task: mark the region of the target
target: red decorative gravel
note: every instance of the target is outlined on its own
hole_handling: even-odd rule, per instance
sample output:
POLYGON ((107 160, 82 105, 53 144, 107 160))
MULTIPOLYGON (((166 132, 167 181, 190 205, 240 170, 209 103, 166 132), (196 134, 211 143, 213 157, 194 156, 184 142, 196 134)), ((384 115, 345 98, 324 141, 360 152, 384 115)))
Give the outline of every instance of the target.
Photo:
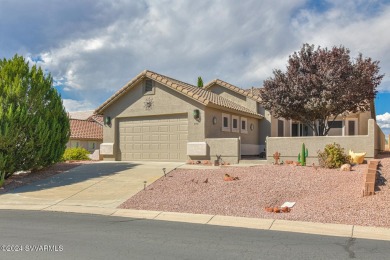
MULTIPOLYGON (((367 168, 367 164, 352 167, 352 172, 343 172, 335 170, 307 167, 285 165, 281 166, 268 165, 251 167, 229 167, 212 170, 200 169, 194 170, 178 169, 161 178, 122 204, 119 208, 127 208, 136 209, 221 215, 292 220, 328 223, 335 223, 384 227, 390 227, 390 189, 388 184, 379 185, 375 195, 362 198, 363 180, 363 173, 367 168), (270 213, 265 211, 264 207, 275 206, 281 206, 285 201, 296 202, 290 213, 270 213), (236 181, 222 181, 225 173, 240 178, 236 181)), ((382 154, 382 178, 389 180, 390 176, 390 154, 382 154)))

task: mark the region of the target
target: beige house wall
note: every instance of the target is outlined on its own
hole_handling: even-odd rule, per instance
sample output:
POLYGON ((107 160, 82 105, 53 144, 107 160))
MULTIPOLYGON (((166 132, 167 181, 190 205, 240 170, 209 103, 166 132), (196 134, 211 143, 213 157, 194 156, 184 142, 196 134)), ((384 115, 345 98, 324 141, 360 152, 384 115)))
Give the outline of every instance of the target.
POLYGON ((104 160, 118 160, 118 133, 119 119, 133 117, 155 116, 162 115, 180 114, 187 113, 188 115, 188 142, 204 141, 205 132, 204 121, 205 114, 204 111, 204 106, 193 100, 169 88, 154 81, 154 94, 144 94, 143 88, 144 88, 145 81, 139 83, 139 85, 134 87, 127 93, 122 96, 104 111, 104 118, 108 116, 111 117, 111 126, 105 125, 103 129, 103 137, 104 143, 114 143, 114 156, 109 156, 105 155, 104 160), (145 102, 150 99, 154 100, 151 109, 145 109, 145 102), (200 113, 200 121, 194 119, 193 114, 194 109, 198 109, 200 113))
POLYGON ((267 140, 267 157, 268 163, 274 162, 273 155, 276 151, 281 154, 281 160, 285 161, 288 160, 297 161, 298 154, 301 152, 302 143, 305 143, 306 148, 308 148, 308 152, 307 165, 314 163, 318 165, 317 151, 324 149, 325 145, 333 143, 338 143, 348 154, 349 148, 355 152, 366 152, 365 158, 370 159, 375 158, 378 151, 384 149, 382 146, 384 138, 383 134, 373 119, 368 119, 367 125, 368 135, 344 136, 319 136, 297 137, 269 137, 267 140))
POLYGON ((375 149, 376 153, 382 151, 384 151, 386 148, 386 144, 385 135, 381 129, 376 123, 375 125, 375 149))
MULTIPOLYGON (((206 113, 209 118, 206 121, 206 138, 212 138, 218 137, 225 138, 234 138, 241 137, 241 151, 243 155, 257 155, 264 151, 265 145, 265 138, 267 135, 268 124, 265 122, 266 118, 262 119, 251 118, 247 116, 242 116, 248 120, 248 134, 221 131, 222 127, 222 112, 219 110, 211 109, 206 113), (211 125, 214 115, 218 120, 215 126, 211 125), (250 131, 250 125, 253 123, 254 129, 250 131)), ((213 84, 208 90, 225 98, 259 113, 260 114, 265 115, 261 111, 257 101, 217 84, 213 84)), ((229 115, 237 115, 237 113, 233 112, 229 115)))
POLYGON ((359 126, 358 130, 358 134, 361 135, 367 135, 368 133, 368 125, 367 123, 368 121, 371 117, 371 112, 369 111, 365 112, 363 112, 358 114, 358 121, 359 119, 358 126, 359 126))
POLYGON ((390 151, 390 135, 389 133, 387 140, 387 151, 390 151))
POLYGON ((252 118, 247 116, 242 115, 232 112, 222 111, 217 109, 211 108, 206 107, 205 130, 205 138, 241 138, 241 144, 258 144, 259 140, 259 122, 261 119, 252 118), (230 115, 230 127, 233 115, 239 117, 239 124, 242 118, 247 118, 247 133, 240 132, 224 131, 222 129, 222 114, 226 114, 230 115), (217 120, 215 125, 213 124, 213 120, 214 116, 217 120), (255 129, 250 130, 250 125, 253 124, 255 129))
MULTIPOLYGON (((235 151, 240 148, 242 142, 245 148, 259 151, 259 122, 261 120, 231 109, 222 109, 211 107, 207 107, 178 92, 156 82, 154 82, 154 94, 145 95, 143 90, 145 82, 144 81, 136 85, 132 89, 110 105, 104 112, 104 118, 111 117, 111 125, 105 125, 103 129, 103 137, 104 143, 114 143, 113 155, 104 155, 104 160, 120 160, 118 143, 119 145, 119 122, 127 118, 143 118, 149 116, 157 116, 177 114, 188 114, 188 138, 187 142, 207 142, 207 156, 189 156, 188 159, 195 160, 215 160, 218 153, 224 157, 226 162, 235 163, 240 159, 241 151, 235 151), (222 113, 238 116, 240 123, 242 118, 246 118, 248 133, 246 134, 240 132, 228 132, 222 131, 222 113), (150 99, 154 101, 151 109, 145 109, 145 102, 150 99), (194 109, 198 109, 200 113, 200 120, 194 118, 193 113, 194 109), (217 123, 214 126, 213 121, 214 115, 217 119, 217 123), (249 128, 251 124, 255 125, 253 131, 249 128), (234 153, 230 147, 233 147, 234 153)), ((230 125, 232 118, 230 117, 230 125)))
POLYGON ((241 151, 242 155, 258 155, 261 151, 259 143, 259 133, 261 132, 260 125, 260 121, 264 119, 253 118, 246 115, 241 115, 235 112, 231 112, 223 111, 217 109, 211 108, 206 107, 205 130, 206 135, 204 136, 207 138, 239 138, 241 142, 241 151), (222 126, 222 115, 227 113, 230 117, 230 128, 232 125, 232 116, 237 116, 239 120, 239 132, 227 131, 223 131, 222 126), (246 118, 247 122, 247 131, 241 131, 241 120, 246 118), (216 119, 216 124, 213 123, 214 116, 216 119), (253 129, 251 131, 251 125, 253 125, 253 129))
POLYGON ((96 150, 100 149, 100 144, 103 142, 100 140, 86 140, 74 139, 70 139, 66 146, 68 148, 72 148, 81 147, 87 150, 91 153, 92 153, 96 150))
POLYGON ((208 138, 207 137, 206 142, 210 148, 209 151, 210 160, 213 162, 218 159, 216 155, 221 156, 221 159, 225 162, 227 162, 231 164, 236 164, 238 163, 241 156, 240 153, 241 152, 240 141, 238 138, 225 138, 227 139, 221 138, 208 138))

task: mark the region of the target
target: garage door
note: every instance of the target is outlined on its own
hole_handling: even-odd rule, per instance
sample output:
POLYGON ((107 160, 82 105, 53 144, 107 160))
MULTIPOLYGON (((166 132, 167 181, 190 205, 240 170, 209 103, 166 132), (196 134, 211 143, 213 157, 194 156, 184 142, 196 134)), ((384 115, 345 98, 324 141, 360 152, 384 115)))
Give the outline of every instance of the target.
POLYGON ((124 161, 138 160, 173 161, 186 161, 186 150, 188 131, 188 123, 187 114, 183 114, 181 115, 159 116, 130 118, 124 119, 119 122, 119 137, 120 159, 124 161))

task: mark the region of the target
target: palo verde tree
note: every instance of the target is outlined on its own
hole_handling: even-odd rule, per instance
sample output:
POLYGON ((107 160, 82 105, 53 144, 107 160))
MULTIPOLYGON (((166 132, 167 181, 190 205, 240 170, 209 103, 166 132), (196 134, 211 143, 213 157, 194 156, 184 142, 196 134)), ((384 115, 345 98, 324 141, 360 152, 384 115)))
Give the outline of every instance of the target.
POLYGON ((14 172, 22 170, 32 170, 52 164, 59 161, 64 152, 69 136, 70 131, 69 126, 69 121, 60 96, 57 91, 53 87, 53 80, 51 75, 45 75, 42 70, 35 65, 30 67, 23 57, 16 55, 11 59, 6 59, 0 60, 0 177, 7 178, 11 176, 14 172))
POLYGON ((197 85, 199 88, 203 88, 203 81, 201 77, 198 77, 197 85))
POLYGON ((286 72, 274 69, 272 77, 264 81, 264 88, 260 95, 262 100, 261 104, 267 110, 271 111, 273 116, 300 121, 310 127, 316 135, 327 135, 331 124, 338 116, 359 111, 374 111, 373 101, 377 92, 376 88, 380 83, 384 75, 379 74, 379 61, 373 61, 369 58, 363 58, 361 53, 357 58, 351 60, 350 51, 342 46, 329 49, 319 47, 315 48, 314 45, 304 44, 300 51, 293 53, 289 58, 286 72))

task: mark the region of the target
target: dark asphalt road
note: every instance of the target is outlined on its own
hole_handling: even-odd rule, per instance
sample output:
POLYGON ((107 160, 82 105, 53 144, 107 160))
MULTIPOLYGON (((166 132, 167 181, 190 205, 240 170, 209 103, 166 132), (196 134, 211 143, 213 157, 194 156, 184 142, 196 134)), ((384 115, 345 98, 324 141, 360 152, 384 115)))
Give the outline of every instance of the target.
POLYGON ((0 210, 0 259, 348 259, 352 258, 361 259, 390 259, 390 242, 384 241, 345 238, 282 232, 181 223, 133 219, 95 215, 47 212, 0 210))

